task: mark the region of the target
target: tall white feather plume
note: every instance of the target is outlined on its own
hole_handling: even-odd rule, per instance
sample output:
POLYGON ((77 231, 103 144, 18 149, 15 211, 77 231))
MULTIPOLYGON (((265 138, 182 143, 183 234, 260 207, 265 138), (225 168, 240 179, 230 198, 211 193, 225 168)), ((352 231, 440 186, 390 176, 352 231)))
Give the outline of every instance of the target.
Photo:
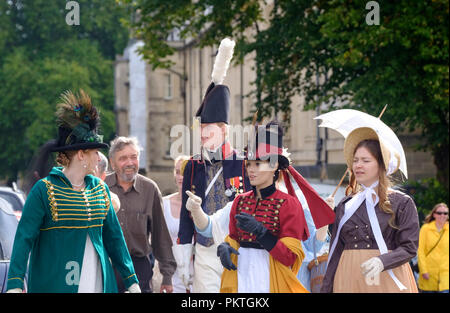
POLYGON ((226 38, 221 41, 215 61, 211 77, 212 77, 212 82, 217 85, 222 83, 226 75, 230 63, 231 57, 232 59, 235 43, 235 42, 227 38, 226 38))

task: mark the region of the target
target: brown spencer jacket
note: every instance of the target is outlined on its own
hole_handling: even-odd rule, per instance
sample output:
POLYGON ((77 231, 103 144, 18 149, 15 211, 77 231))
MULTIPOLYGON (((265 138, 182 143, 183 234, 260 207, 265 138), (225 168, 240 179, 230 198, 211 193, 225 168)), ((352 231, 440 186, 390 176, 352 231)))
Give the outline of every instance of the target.
MULTIPOLYGON (((387 223, 392 216, 382 211, 378 204, 374 207, 379 223, 383 237, 390 252, 379 256, 384 266, 384 270, 392 269, 408 262, 416 255, 418 247, 419 237, 419 224, 417 210, 413 201, 408 195, 394 190, 389 196, 391 207, 395 215, 395 220, 394 222, 398 229, 393 228, 387 223)), ((347 222, 343 225, 338 239, 336 234, 339 223, 345 212, 345 203, 352 198, 349 196, 342 199, 336 208, 336 218, 333 227, 330 247, 335 240, 339 240, 336 246, 334 253, 329 261, 326 273, 322 284, 321 292, 328 293, 333 292, 333 286, 335 274, 343 251, 347 249, 378 249, 370 224, 369 218, 366 211, 365 200, 361 205, 347 222)))

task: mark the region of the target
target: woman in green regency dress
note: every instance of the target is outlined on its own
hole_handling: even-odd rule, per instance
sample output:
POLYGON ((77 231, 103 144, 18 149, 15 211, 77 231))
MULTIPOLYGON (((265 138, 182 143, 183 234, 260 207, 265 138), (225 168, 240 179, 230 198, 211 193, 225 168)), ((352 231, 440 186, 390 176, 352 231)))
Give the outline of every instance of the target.
POLYGON ((57 116, 58 130, 58 138, 52 141, 49 151, 58 152, 57 161, 62 167, 53 167, 48 176, 35 183, 27 198, 15 237, 8 278, 8 292, 22 292, 29 257, 30 258, 27 282, 29 292, 66 292, 70 293, 83 292, 118 292, 111 261, 120 273, 126 286, 130 292, 140 292, 138 282, 119 222, 112 206, 108 187, 99 178, 92 176, 99 160, 98 149, 108 147, 97 133, 99 121, 98 113, 87 94, 80 90, 80 95, 75 95, 69 91, 62 95, 62 103, 58 104, 57 116))

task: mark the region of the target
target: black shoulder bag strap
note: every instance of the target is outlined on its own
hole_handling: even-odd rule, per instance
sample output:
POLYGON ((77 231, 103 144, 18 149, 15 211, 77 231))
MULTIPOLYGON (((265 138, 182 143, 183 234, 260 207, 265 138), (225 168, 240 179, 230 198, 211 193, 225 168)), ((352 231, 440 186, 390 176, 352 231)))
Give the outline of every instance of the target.
POLYGON ((445 224, 440 233, 440 236, 437 242, 436 243, 430 250, 426 255, 426 257, 433 251, 440 241, 443 236, 443 235, 445 232, 445 224))

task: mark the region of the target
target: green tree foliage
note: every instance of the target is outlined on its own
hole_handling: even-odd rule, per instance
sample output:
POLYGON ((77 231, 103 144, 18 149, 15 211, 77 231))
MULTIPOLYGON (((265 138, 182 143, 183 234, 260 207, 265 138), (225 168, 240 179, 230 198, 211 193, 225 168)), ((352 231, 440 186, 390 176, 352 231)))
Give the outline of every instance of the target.
POLYGON ((172 65, 171 61, 164 58, 174 53, 175 49, 165 41, 173 30, 179 31, 182 38, 194 38, 199 46, 207 46, 218 43, 218 38, 222 39, 227 36, 231 36, 242 47, 236 51, 241 57, 245 54, 246 44, 250 39, 244 34, 245 30, 254 26, 256 21, 262 21, 260 0, 201 0, 197 1, 183 0, 166 1, 162 0, 117 0, 132 16, 131 20, 124 20, 125 24, 133 29, 135 36, 144 39, 146 47, 141 52, 153 67, 168 67, 172 65))
POLYGON ((380 26, 369 26, 358 17, 369 12, 363 9, 366 1, 356 1, 343 5, 343 1, 328 2, 322 14, 318 19, 321 24, 321 32, 329 44, 332 57, 326 60, 328 66, 333 72, 326 83, 318 91, 325 95, 322 99, 351 97, 351 105, 362 110, 376 114, 385 103, 391 104, 382 119, 395 129, 421 130, 423 138, 422 144, 418 148, 431 151, 438 170, 437 179, 448 189, 449 119, 449 66, 448 42, 449 28, 449 0, 437 0, 435 1, 380 1, 380 26))
POLYGON ((448 104, 449 92, 448 44, 449 14, 448 0, 418 1, 379 1, 380 25, 367 25, 366 17, 371 11, 366 8, 367 0, 280 0, 268 1, 246 0, 200 0, 196 1, 134 0, 121 0, 120 3, 134 13, 135 18, 129 24, 136 36, 142 38, 146 44, 142 51, 145 58, 155 67, 166 67, 171 65, 166 57, 175 51, 164 41, 174 29, 179 30, 182 38, 195 38, 199 46, 216 44, 227 35, 237 41, 235 61, 240 62, 249 52, 254 54, 256 75, 254 97, 259 117, 280 113, 285 121, 289 123, 292 95, 302 95, 305 99, 304 109, 312 109, 323 103, 321 109, 332 110, 337 106, 355 108, 376 116, 387 103, 389 107, 382 119, 396 130, 421 130, 423 139, 422 144, 416 148, 432 151, 438 171, 437 179, 448 188, 449 118, 448 104), (268 15, 263 14, 264 7, 268 8, 268 15))
POLYGON ((434 178, 430 178, 421 180, 407 182, 403 188, 405 191, 412 195, 419 213, 419 218, 421 225, 424 219, 431 211, 434 206, 435 205, 442 202, 448 205, 449 201, 449 192, 447 188, 446 188, 434 178))
POLYGON ((120 19, 126 17, 126 13, 115 4, 114 0, 79 0, 80 12, 80 25, 69 26, 66 22, 66 16, 70 10, 66 10, 66 1, 24 0, 0 1, 0 145, 0 177, 15 180, 20 173, 26 170, 32 157, 43 143, 52 138, 56 138, 55 109, 61 93, 69 89, 77 91, 81 88, 88 92, 94 103, 100 110, 101 124, 101 132, 107 141, 113 138, 115 129, 113 76, 113 64, 115 55, 122 52, 128 40, 128 30, 120 23, 120 19))

